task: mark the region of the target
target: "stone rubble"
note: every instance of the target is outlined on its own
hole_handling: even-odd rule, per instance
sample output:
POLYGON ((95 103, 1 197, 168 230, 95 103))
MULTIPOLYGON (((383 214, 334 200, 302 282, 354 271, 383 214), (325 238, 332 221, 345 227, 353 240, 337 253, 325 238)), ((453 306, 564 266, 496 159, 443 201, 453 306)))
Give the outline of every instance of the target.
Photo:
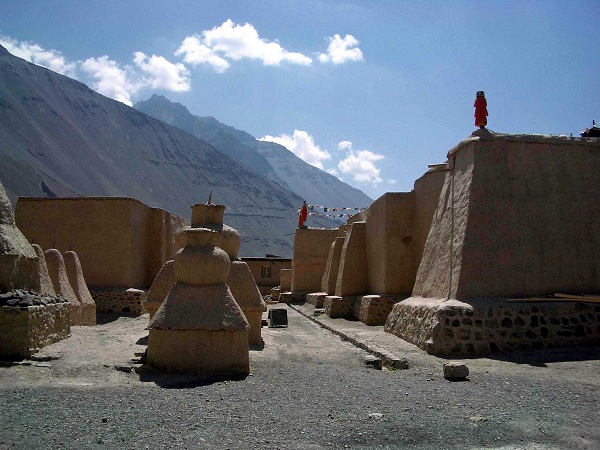
POLYGON ((32 291, 16 289, 16 290, 0 294, 0 307, 19 307, 26 308, 32 306, 44 306, 49 304, 62 303, 69 303, 66 298, 59 296, 42 295, 32 291))

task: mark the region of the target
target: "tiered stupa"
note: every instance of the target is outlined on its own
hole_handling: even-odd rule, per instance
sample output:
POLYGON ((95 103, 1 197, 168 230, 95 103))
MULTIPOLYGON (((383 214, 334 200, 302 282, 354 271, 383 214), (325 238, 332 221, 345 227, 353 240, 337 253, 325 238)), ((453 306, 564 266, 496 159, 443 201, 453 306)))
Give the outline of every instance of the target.
POLYGON ((174 372, 249 374, 249 353, 248 336, 249 324, 226 284, 232 261, 237 255, 240 243, 240 236, 234 229, 223 224, 224 205, 199 204, 192 207, 192 226, 184 229, 176 238, 182 247, 175 255, 173 266, 176 281, 149 324, 149 338, 147 360, 150 367, 174 372))

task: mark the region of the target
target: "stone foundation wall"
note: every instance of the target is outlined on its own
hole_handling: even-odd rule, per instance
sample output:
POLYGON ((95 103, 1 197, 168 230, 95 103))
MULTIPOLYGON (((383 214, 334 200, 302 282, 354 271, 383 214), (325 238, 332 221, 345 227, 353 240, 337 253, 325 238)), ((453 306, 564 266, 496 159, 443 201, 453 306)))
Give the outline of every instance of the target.
POLYGON ((508 302, 504 300, 476 300, 466 303, 454 300, 447 301, 431 299, 410 298, 395 305, 385 324, 385 330, 414 344, 432 354, 441 355, 470 354, 485 354, 518 350, 573 346, 600 342, 600 305, 580 302, 530 302, 526 303, 508 302))
POLYGON ((307 302, 310 304, 314 305, 315 308, 323 308, 324 302, 325 297, 327 297, 327 293, 323 292, 317 292, 315 293, 311 293, 307 295, 307 302))
POLYGON ((353 318, 354 314, 354 297, 326 296, 323 302, 323 307, 325 311, 325 314, 332 318, 344 318, 349 319, 353 318))
POLYGON ((71 305, 67 303, 56 303, 52 304, 24 307, 0 307, 0 359, 23 358, 28 358, 45 346, 57 342, 70 336, 70 311, 71 305))
POLYGON ((407 297, 371 295, 359 297, 358 306, 358 313, 355 312, 355 317, 359 320, 367 325, 373 326, 385 324, 388 316, 393 308, 394 304, 407 297))
MULTIPOLYGON (((406 298, 405 296, 391 296, 367 295, 365 296, 323 296, 323 307, 325 310, 325 314, 333 318, 357 319, 369 326, 383 325, 393 308, 394 304, 406 298)), ((309 302, 320 299, 322 293, 308 294, 309 302)))
POLYGON ((301 303, 306 301, 307 296, 308 295, 304 293, 290 292, 281 292, 279 296, 279 303, 301 303))
POLYGON ((115 288, 104 289, 98 288, 90 288, 90 292, 96 304, 96 313, 119 313, 133 315, 141 315, 146 313, 142 303, 146 297, 146 292, 142 290, 130 288, 131 289, 115 288))

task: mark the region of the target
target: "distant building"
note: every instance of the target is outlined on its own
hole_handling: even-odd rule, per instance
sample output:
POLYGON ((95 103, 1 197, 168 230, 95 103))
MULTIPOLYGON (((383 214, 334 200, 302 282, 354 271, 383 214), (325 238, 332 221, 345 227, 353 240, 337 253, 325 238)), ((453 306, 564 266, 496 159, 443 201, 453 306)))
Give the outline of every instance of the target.
POLYGON ((249 267, 259 289, 262 295, 270 294, 273 287, 279 286, 280 282, 280 269, 291 269, 291 258, 284 258, 273 255, 267 255, 264 257, 245 257, 241 258, 249 267))

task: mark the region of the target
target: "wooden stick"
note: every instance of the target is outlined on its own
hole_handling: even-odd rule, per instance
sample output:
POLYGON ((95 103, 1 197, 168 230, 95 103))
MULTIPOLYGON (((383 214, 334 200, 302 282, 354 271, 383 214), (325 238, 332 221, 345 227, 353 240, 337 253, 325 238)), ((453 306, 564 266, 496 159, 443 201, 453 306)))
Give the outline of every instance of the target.
POLYGON ((554 296, 558 298, 569 299, 587 299, 600 300, 600 296, 594 295, 585 295, 587 294, 579 295, 565 294, 559 293, 555 293, 554 296))
POLYGON ((533 297, 529 298, 514 298, 506 299, 506 301, 511 302, 572 302, 595 303, 600 303, 600 298, 590 297, 565 298, 540 297, 533 297))

